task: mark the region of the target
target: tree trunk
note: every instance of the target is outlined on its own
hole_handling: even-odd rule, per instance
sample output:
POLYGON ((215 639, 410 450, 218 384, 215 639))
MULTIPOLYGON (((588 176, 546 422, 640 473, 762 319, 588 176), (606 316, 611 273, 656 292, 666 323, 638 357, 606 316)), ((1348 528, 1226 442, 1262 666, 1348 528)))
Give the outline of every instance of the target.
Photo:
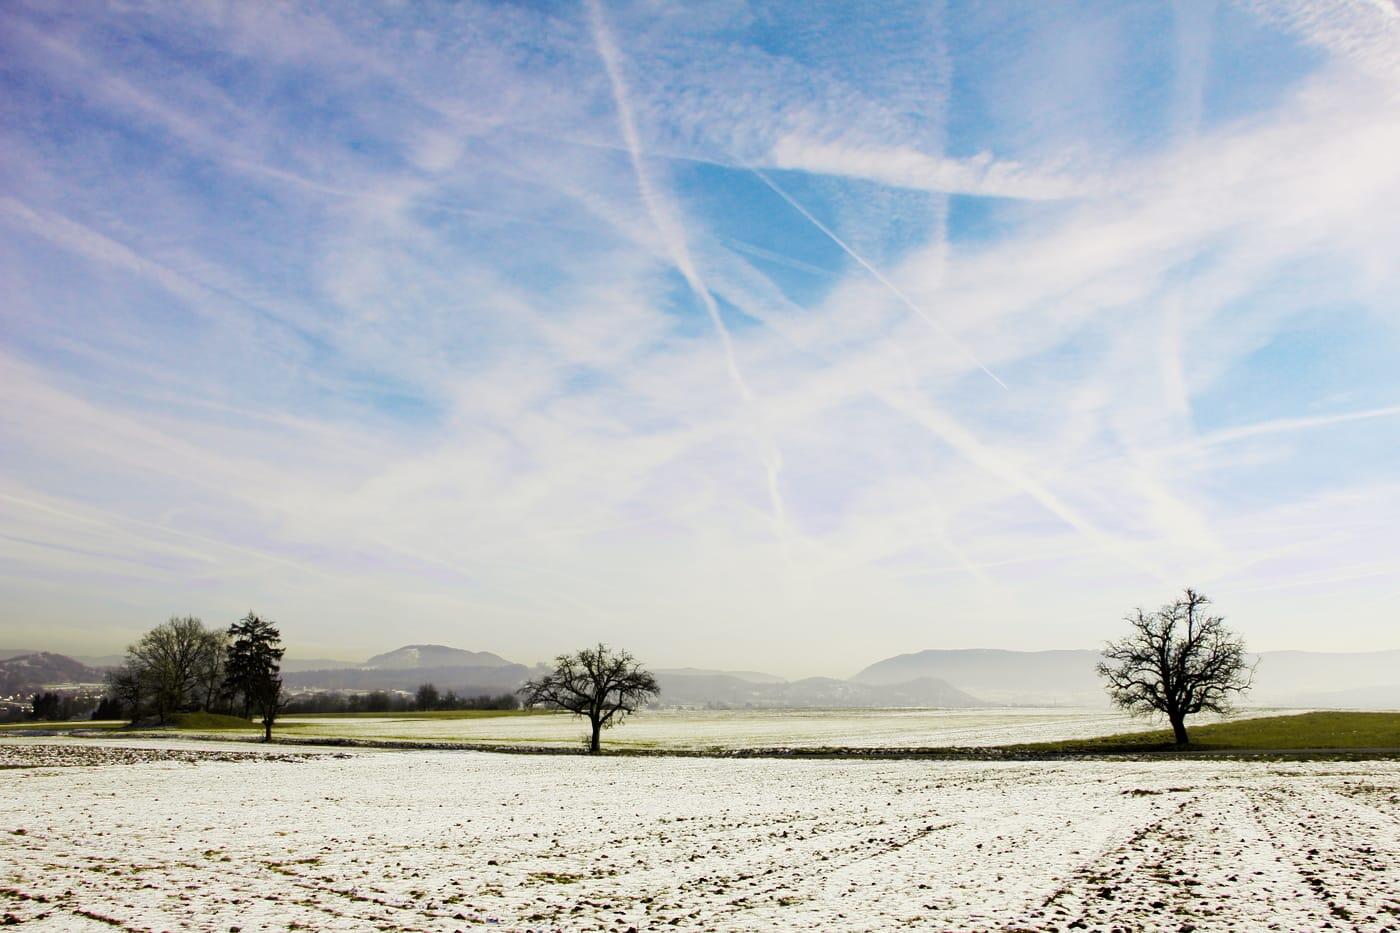
POLYGON ((589 753, 595 755, 600 753, 600 737, 602 725, 601 720, 595 718, 591 720, 591 737, 589 749, 589 753))
POLYGON ((1183 746, 1188 744, 1188 738, 1183 715, 1169 715, 1169 717, 1174 734, 1175 744, 1179 746, 1183 746))
POLYGON ((265 719, 263 724, 264 726, 264 742, 271 742, 272 734, 273 721, 270 719, 265 719))

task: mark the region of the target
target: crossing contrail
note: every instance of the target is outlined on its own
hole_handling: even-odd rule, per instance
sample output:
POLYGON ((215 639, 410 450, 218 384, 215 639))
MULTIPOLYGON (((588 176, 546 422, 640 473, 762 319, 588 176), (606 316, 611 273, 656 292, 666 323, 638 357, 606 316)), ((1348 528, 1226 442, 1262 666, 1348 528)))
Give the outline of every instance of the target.
POLYGON ((622 133, 643 201, 675 265, 705 308, 722 346, 729 375, 742 400, 753 431, 762 449, 761 456, 765 468, 769 499, 782 537, 786 541, 788 526, 778 480, 783 466, 781 452, 762 422, 755 397, 738 363, 730 333, 722 318, 716 300, 697 269, 680 223, 653 182, 644 160, 627 89, 620 65, 620 55, 609 30, 600 0, 588 0, 587 7, 596 45, 610 83, 622 133))
POLYGON ((862 257, 834 232, 814 216, 803 206, 762 172, 750 166, 749 170, 765 184, 821 231, 884 286, 912 312, 951 343, 973 364, 1003 389, 1008 388, 1003 381, 973 354, 971 350, 945 327, 914 302, 900 289, 873 265, 862 257))

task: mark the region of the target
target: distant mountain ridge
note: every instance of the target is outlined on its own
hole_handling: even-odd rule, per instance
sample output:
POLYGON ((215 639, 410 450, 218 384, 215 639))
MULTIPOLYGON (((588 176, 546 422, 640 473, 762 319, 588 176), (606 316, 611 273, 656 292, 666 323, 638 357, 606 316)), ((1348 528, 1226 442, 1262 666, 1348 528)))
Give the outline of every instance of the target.
POLYGON ((655 672, 661 691, 659 702, 664 705, 752 708, 882 707, 932 707, 965 708, 985 706, 985 701, 936 678, 917 678, 898 684, 873 685, 832 678, 808 678, 789 682, 770 674, 763 682, 723 672, 684 673, 682 669, 655 672))
POLYGON ((88 666, 101 669, 122 666, 126 655, 120 654, 115 655, 90 656, 80 655, 70 655, 76 660, 88 666))
POLYGON ((1099 705, 1107 702, 1095 669, 1101 654, 1092 650, 1017 651, 997 649, 932 649, 888 658, 870 665, 853 676, 852 681, 873 684, 890 684, 921 677, 939 678, 975 694, 994 704, 1035 705, 1099 705))
POLYGON ((775 675, 753 671, 729 671, 683 667, 667 669, 656 669, 652 672, 658 676, 703 677, 729 677, 752 683, 762 684, 785 683, 786 679, 775 675))
MULTIPOLYGON (((869 707, 1103 706, 1108 703, 1095 669, 1100 656, 1096 650, 1017 651, 1002 649, 933 649, 894 656, 873 663, 848 679, 816 677, 792 681, 764 672, 687 668, 654 668, 662 692, 661 705, 760 708, 869 707)), ((329 667, 315 668, 316 659, 288 660, 283 669, 284 682, 290 689, 412 690, 424 682, 469 694, 511 692, 547 668, 514 663, 493 653, 433 645, 407 645, 372 657, 362 664, 328 660, 329 667)), ((1285 651, 1259 653, 1255 685, 1245 701, 1248 705, 1400 709, 1400 650, 1340 653, 1285 651)), ((103 669, 53 652, 28 652, 19 656, 0 649, 0 694, 15 695, 46 685, 102 682, 103 669)))
POLYGON ((422 684, 431 683, 444 691, 450 689, 462 694, 494 694, 513 691, 538 670, 507 662, 504 666, 455 666, 400 668, 349 668, 288 672, 283 674, 284 685, 293 689, 353 690, 361 691, 386 690, 412 691, 422 684))
POLYGON ((1332 706, 1379 709, 1400 709, 1400 650, 1370 652, 1324 652, 1278 651, 1260 653, 1251 702, 1263 705, 1332 706))
MULTIPOLYGON (((939 678, 997 704, 1103 705, 1108 702, 1095 669, 1101 654, 1094 650, 1017 651, 1000 649, 932 649, 891 657, 870 665, 850 678, 859 683, 890 684, 921 676, 939 678)), ((1245 701, 1252 705, 1307 706, 1337 705, 1370 708, 1400 708, 1400 650, 1339 653, 1290 651, 1264 652, 1249 657, 1258 662, 1254 684, 1245 701)))
POLYGON ((36 652, 0 660, 0 695, 24 694, 46 686, 64 684, 101 684, 104 680, 104 671, 83 664, 68 656, 47 652, 36 652))
POLYGON ((340 690, 413 690, 423 683, 432 683, 440 689, 475 695, 515 691, 535 670, 507 660, 491 652, 468 650, 433 644, 407 645, 376 655, 359 665, 336 662, 336 667, 312 668, 304 662, 284 667, 283 680, 289 688, 340 690))
POLYGON ((404 646, 368 659, 363 666, 367 668, 393 670, 456 667, 491 668, 512 666, 511 662, 491 652, 466 650, 439 645, 426 644, 404 646))
MULTIPOLYGON (((901 683, 869 684, 831 678, 809 678, 791 682, 775 675, 754 671, 728 671, 692 668, 655 669, 661 692, 659 702, 664 705, 775 708, 904 706, 973 707, 986 705, 986 701, 936 677, 912 677, 901 683)), ((490 652, 470 651, 438 645, 407 645, 373 657, 360 666, 348 666, 329 669, 284 671, 284 682, 292 689, 385 690, 411 690, 429 681, 442 690, 473 693, 494 693, 514 690, 547 668, 514 663, 490 652)))

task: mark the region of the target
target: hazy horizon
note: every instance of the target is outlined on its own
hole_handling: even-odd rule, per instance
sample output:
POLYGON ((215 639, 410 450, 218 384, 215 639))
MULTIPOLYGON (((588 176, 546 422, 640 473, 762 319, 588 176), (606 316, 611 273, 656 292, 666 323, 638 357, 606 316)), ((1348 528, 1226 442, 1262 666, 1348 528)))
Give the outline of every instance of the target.
POLYGON ((1122 614, 1201 588, 1252 650, 1394 650, 1400 582, 1400 171, 1400 10, 1392 1, 1046 5, 888 4, 843 12, 798 5, 591 3, 545 12, 489 3, 383 10, 372 4, 0 8, 0 268, 7 286, 0 318, 0 596, 0 645, 107 655, 173 614, 225 627, 252 608, 277 622, 296 655, 360 660, 406 643, 441 643, 531 663, 601 639, 652 664, 845 677, 878 659, 928 648, 1091 649, 1120 634, 1122 614))
MULTIPOLYGON (((647 668, 662 671, 691 670, 772 674, 790 681, 813 677, 847 679, 878 662, 928 651, 1013 651, 1030 653, 1060 651, 1098 651, 1102 645, 1065 645, 1042 648, 991 648, 987 646, 970 645, 957 647, 937 646, 912 647, 869 658, 847 669, 786 668, 776 665, 761 669, 736 656, 708 665, 696 664, 685 658, 659 660, 652 658, 639 658, 647 668)), ((355 654, 337 654, 307 649, 294 641, 286 646, 286 661, 322 660, 342 662, 351 667, 360 665, 374 657, 406 647, 434 646, 495 654, 509 662, 528 666, 551 661, 555 655, 584 645, 572 645, 533 655, 514 655, 485 646, 414 641, 409 640, 355 654)), ((91 658, 120 656, 125 653, 126 643, 103 651, 80 643, 68 646, 0 644, 0 651, 19 650, 47 651, 72 656, 91 658)), ((1253 654, 1300 652, 1312 654, 1381 654, 1400 651, 1400 645, 1390 644, 1359 651, 1251 648, 1253 654)), ((132 640, 141 633, 134 631, 132 640)))

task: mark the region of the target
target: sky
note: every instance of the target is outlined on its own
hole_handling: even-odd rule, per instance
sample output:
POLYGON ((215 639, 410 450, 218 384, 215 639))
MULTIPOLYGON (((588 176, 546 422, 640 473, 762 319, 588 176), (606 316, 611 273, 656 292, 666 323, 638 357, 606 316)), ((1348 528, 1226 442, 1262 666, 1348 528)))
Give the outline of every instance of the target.
POLYGON ((225 626, 251 609, 279 623, 293 655, 358 659, 407 643, 444 643, 529 663, 603 639, 651 663, 845 676, 887 655, 929 648, 1090 648, 1120 633, 1125 612, 1201 588, 1252 649, 1372 650, 1400 646, 1400 10, 1392 0, 1135 3, 520 3, 12 3, 0 16, 0 646, 106 654, 174 613, 225 626))

